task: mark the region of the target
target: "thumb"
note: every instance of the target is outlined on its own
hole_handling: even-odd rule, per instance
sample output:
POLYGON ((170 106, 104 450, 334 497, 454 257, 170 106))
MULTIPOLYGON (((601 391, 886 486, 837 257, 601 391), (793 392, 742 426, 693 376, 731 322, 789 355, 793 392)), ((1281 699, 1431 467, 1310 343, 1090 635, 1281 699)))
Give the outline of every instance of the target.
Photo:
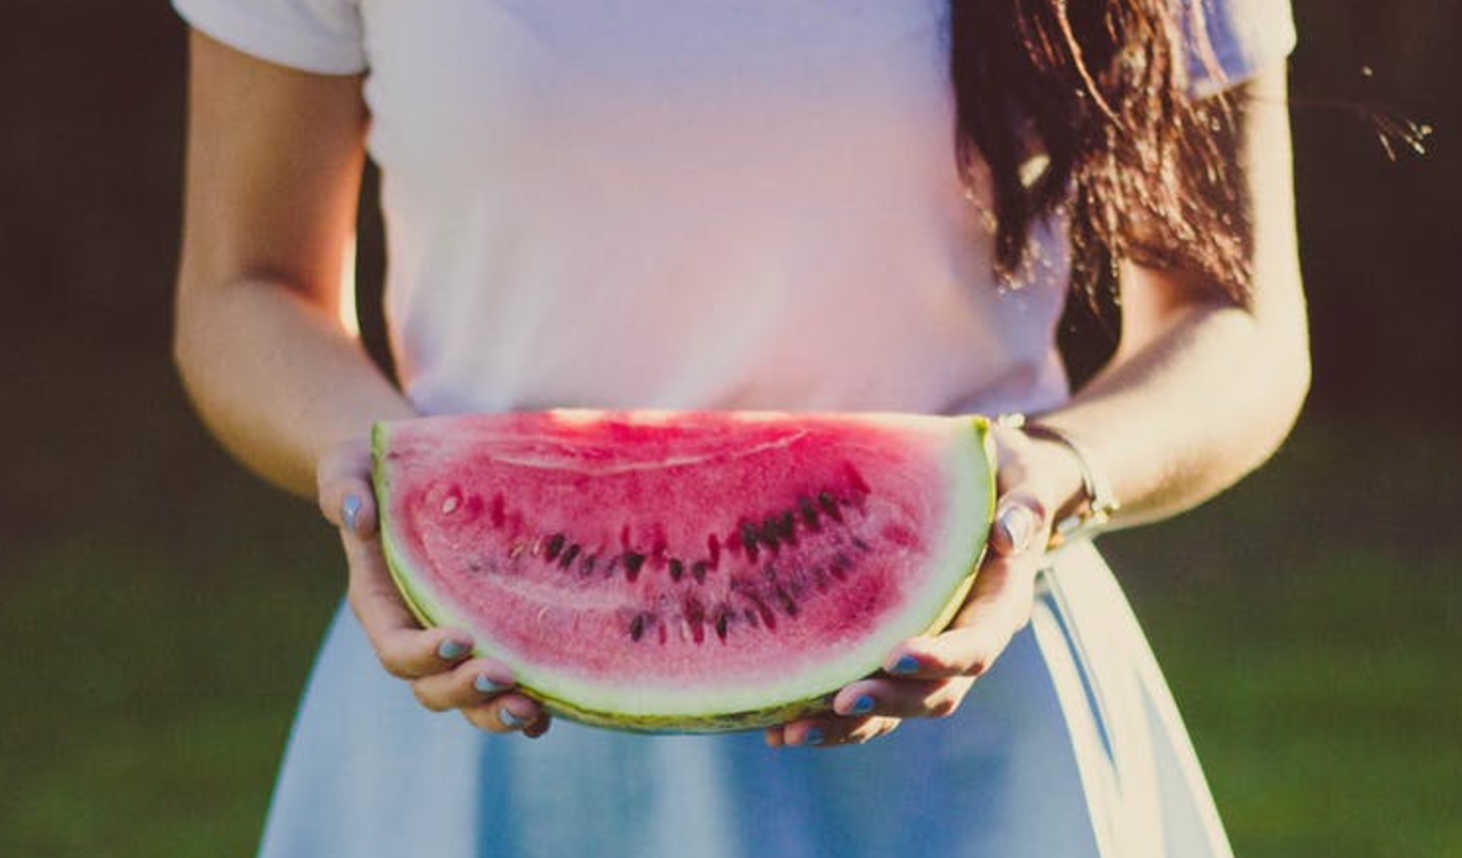
POLYGON ((1004 496, 998 505, 990 531, 990 548, 1001 556, 1010 557, 1020 554, 1032 548, 1037 539, 1046 529, 1046 513, 1042 504, 1024 493, 1012 493, 1004 496))
POLYGON ((371 456, 368 442, 358 439, 333 447, 321 457, 317 465, 317 498, 320 509, 325 518, 348 534, 361 538, 372 536, 376 531, 378 517, 370 480, 371 468, 371 456))

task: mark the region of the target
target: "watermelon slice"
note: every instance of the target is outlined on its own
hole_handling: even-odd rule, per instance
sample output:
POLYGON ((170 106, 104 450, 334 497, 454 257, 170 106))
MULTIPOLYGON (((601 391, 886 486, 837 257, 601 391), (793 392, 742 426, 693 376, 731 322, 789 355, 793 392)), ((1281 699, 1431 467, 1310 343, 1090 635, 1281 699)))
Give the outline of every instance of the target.
POLYGON ((778 723, 825 706, 829 693, 876 670, 899 641, 946 625, 967 591, 983 551, 994 505, 994 463, 985 420, 886 414, 823 414, 559 411, 431 418, 380 424, 374 428, 374 474, 386 560, 405 598, 423 622, 470 629, 480 654, 499 659, 514 669, 520 687, 559 714, 584 722, 632 730, 721 731, 778 723))

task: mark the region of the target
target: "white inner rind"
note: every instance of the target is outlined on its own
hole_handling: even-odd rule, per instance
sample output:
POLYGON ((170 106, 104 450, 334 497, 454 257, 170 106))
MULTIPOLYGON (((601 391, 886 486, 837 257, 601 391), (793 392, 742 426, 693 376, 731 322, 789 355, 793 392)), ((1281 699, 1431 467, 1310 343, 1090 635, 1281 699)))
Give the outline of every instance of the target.
MULTIPOLYGON (((668 689, 639 684, 627 687, 569 677, 560 669, 544 669, 496 649, 484 631, 441 600, 424 581, 406 581, 395 569, 410 567, 396 546, 389 518, 383 518, 383 546, 395 579, 424 621, 471 630, 478 645, 476 653, 506 661, 514 670, 519 686, 572 703, 575 707, 612 716, 694 718, 762 710, 825 694, 879 669, 897 643, 924 633, 945 615, 952 599, 960 597, 982 554, 995 502, 993 464, 985 421, 979 418, 947 418, 907 415, 861 415, 856 419, 898 425, 904 430, 939 436, 941 471, 947 475, 944 531, 929 538, 938 546, 931 553, 923 583, 907 592, 908 598, 898 611, 882 619, 874 633, 840 656, 800 668, 794 666, 779 676, 759 677, 754 684, 727 684, 724 678, 708 677, 703 687, 683 684, 668 689)), ((380 486, 382 498, 390 496, 388 474, 380 486)), ((377 452, 387 439, 377 435, 377 452)))

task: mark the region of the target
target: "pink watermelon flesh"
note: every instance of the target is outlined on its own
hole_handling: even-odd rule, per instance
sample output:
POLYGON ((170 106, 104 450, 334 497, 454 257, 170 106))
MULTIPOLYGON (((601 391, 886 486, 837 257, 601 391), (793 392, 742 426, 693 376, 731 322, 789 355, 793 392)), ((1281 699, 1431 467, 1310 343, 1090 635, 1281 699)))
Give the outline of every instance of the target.
POLYGON ((480 652, 512 665, 522 686, 560 713, 585 721, 633 729, 718 731, 779 721, 816 707, 818 698, 876 669, 895 644, 947 620, 951 604, 961 598, 981 554, 993 499, 993 480, 983 420, 893 415, 547 412, 419 419, 376 427, 376 479, 387 559, 407 599, 425 622, 469 628, 480 652))

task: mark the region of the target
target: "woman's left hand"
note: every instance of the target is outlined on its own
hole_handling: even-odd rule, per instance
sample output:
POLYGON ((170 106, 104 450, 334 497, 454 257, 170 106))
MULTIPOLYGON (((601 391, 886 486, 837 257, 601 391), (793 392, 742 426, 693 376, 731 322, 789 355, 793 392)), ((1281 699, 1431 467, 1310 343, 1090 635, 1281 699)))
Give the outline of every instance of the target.
POLYGON ((1081 492, 1081 474, 1073 454, 1061 444, 1033 439, 1016 429, 996 425, 993 429, 999 460, 997 512, 989 534, 989 549, 963 606, 945 632, 905 641, 890 654, 881 673, 845 686, 834 695, 832 711, 767 729, 766 740, 773 747, 805 745, 830 746, 862 743, 895 730, 904 718, 945 717, 956 711, 978 678, 989 670, 1014 635, 1028 623, 1033 601, 1034 580, 1043 560, 1055 515, 1081 492))

